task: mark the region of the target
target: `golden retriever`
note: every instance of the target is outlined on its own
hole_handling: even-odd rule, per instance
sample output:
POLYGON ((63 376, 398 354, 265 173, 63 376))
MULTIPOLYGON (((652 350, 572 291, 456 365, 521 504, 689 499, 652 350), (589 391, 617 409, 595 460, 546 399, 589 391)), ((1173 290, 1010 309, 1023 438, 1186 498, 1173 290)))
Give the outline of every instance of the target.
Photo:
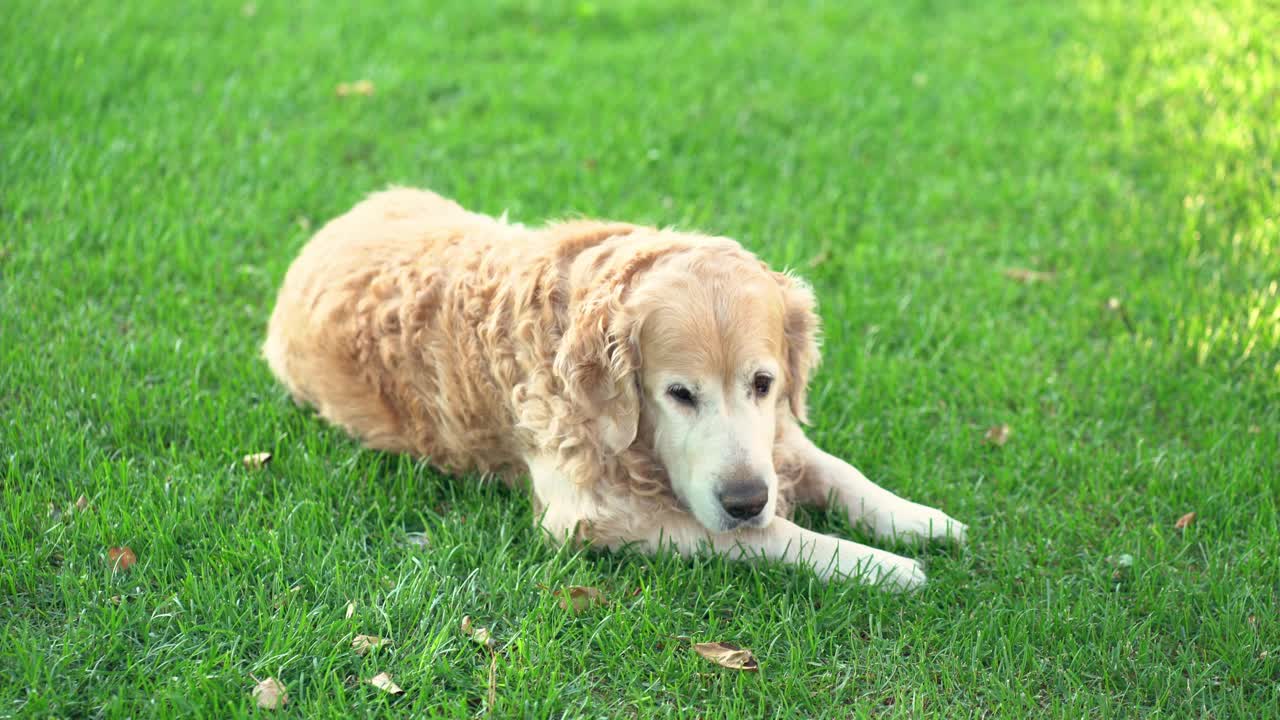
POLYGON ((775 272, 730 239, 612 222, 572 221, 532 229, 475 213, 431 192, 395 188, 373 195, 317 232, 288 271, 271 318, 264 353, 272 370, 298 402, 306 403, 372 448, 416 455, 447 471, 495 472, 514 479, 528 474, 539 525, 558 541, 572 539, 610 548, 631 545, 651 552, 668 545, 687 555, 702 549, 736 558, 759 556, 810 567, 823 578, 854 577, 908 590, 926 581, 917 561, 801 528, 787 519, 792 503, 837 503, 878 537, 949 538, 962 542, 967 528, 939 511, 897 497, 809 441, 800 428, 806 417, 806 386, 817 363, 819 324, 812 290, 792 275, 775 272))

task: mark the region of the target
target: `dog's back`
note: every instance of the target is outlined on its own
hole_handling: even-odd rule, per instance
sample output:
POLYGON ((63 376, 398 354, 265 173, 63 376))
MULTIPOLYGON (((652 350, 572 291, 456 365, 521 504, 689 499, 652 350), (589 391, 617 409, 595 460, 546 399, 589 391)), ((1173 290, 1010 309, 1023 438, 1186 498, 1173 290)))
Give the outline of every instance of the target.
MULTIPOLYGON (((272 371, 298 402, 314 406, 325 417, 376 449, 438 456, 437 462, 451 464, 448 448, 424 444, 424 435, 448 434, 449 428, 423 426, 425 408, 405 408, 405 398, 450 395, 449 388, 407 388, 396 385, 406 377, 431 382, 432 372, 397 372, 404 363, 422 363, 413 346, 437 343, 444 350, 451 339, 423 337, 435 326, 442 264, 463 238, 488 235, 495 229, 511 229, 491 217, 468 212, 454 202, 433 193, 409 189, 393 189, 373 195, 327 225, 311 239, 289 269, 277 299, 263 350, 272 371)), ((434 328, 447 335, 449 327, 434 328)), ((434 418, 444 424, 449 418, 434 418)))

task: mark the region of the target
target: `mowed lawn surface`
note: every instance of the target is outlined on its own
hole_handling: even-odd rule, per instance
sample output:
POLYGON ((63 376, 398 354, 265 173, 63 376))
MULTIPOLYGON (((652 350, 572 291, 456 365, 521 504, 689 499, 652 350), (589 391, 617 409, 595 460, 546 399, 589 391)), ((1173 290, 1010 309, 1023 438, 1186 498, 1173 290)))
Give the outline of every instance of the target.
MULTIPOLYGON (((278 678, 290 693, 285 715, 959 717, 1265 717, 1280 714, 1280 91, 1280 10, 1265 2, 952 3, 352 2, 16 2, 0 10, 0 717, 252 716, 254 679, 278 678), (294 254, 320 224, 389 182, 432 187, 476 209, 528 222, 581 213, 733 235, 776 266, 794 267, 816 284, 826 327, 825 362, 812 388, 814 438, 890 488, 971 524, 969 548, 923 550, 931 585, 910 597, 816 579, 785 567, 557 550, 542 542, 523 494, 476 478, 446 478, 410 460, 366 451, 288 400, 257 354, 276 288, 294 254), (727 672, 693 654, 682 639, 732 641, 757 653, 758 674, 727 672), (572 584, 600 588, 610 604, 571 615, 549 591, 572 584), (463 615, 494 634, 495 660, 458 630, 463 615), (361 658, 350 647, 356 633, 394 641, 361 658), (113 573, 108 548, 131 547, 137 565, 113 573), (405 692, 395 698, 363 682, 386 671, 405 692), (268 469, 245 471, 241 456, 273 451, 268 469), (337 84, 369 80, 374 94, 338 96, 337 84), (1052 274, 1036 283, 1005 276, 1019 267, 1052 274), (1006 445, 983 443, 989 427, 1010 426, 1006 445)), ((802 512, 802 522, 867 541, 836 514, 802 512)))

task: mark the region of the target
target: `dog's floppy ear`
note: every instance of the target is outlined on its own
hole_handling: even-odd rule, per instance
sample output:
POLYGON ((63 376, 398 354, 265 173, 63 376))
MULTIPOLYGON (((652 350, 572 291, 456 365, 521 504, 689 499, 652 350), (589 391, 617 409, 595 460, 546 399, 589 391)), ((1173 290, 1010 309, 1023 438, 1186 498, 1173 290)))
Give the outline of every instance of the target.
POLYGON ((791 274, 774 272, 774 276, 782 291, 784 307, 784 330, 786 353, 787 396, 793 416, 802 424, 808 424, 806 401, 808 383, 820 360, 819 346, 820 340, 820 319, 816 312, 816 299, 811 287, 803 280, 791 274))
POLYGON ((594 417, 604 449, 617 455, 634 443, 638 430, 640 403, 637 375, 640 363, 638 343, 639 321, 624 317, 621 301, 621 287, 600 287, 570 308, 573 315, 555 356, 554 371, 564 385, 569 399, 594 417))

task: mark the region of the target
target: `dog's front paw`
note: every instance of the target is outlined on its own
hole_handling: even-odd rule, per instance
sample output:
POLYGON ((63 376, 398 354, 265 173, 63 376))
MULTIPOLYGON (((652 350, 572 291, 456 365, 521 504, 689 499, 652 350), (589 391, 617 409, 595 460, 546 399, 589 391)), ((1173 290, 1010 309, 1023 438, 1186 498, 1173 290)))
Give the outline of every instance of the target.
POLYGON ((826 569, 818 568, 824 579, 851 579, 870 584, 876 584, 884 589, 892 591, 912 591, 926 584, 927 578, 920 563, 915 560, 873 548, 864 548, 865 554, 855 557, 842 557, 826 569))
POLYGON ((890 591, 907 592, 917 590, 926 584, 927 578, 919 561, 908 558, 899 557, 890 565, 882 565, 876 569, 880 574, 881 587, 890 591))
POLYGON ((904 539, 918 541, 949 541, 962 545, 967 542, 967 526, 938 510, 914 503, 904 502, 902 506, 879 512, 872 519, 873 529, 878 537, 889 539, 904 539))
POLYGON ((928 509, 929 514, 917 528, 913 529, 914 534, 922 539, 950 541, 963 546, 967 541, 967 525, 955 520, 939 510, 928 509))

